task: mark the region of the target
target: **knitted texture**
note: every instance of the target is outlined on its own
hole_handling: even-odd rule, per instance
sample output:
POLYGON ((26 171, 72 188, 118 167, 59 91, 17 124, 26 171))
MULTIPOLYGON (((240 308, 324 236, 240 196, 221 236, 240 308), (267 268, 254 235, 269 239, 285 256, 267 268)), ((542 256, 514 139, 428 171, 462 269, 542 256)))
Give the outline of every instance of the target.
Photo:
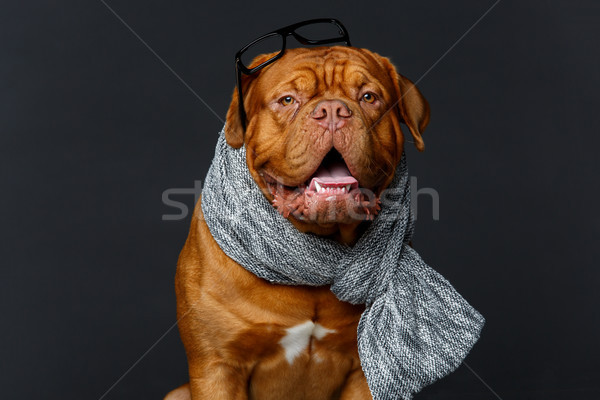
POLYGON ((485 319, 459 295, 449 282, 427 265, 408 244, 413 232, 408 173, 404 155, 397 168, 392 182, 386 191, 381 211, 355 245, 351 247, 308 233, 301 233, 270 204, 252 178, 247 168, 245 147, 234 149, 227 144, 222 131, 218 140, 215 156, 205 181, 201 205, 209 230, 225 254, 255 275, 274 284, 328 286, 339 300, 366 306, 358 325, 358 347, 361 364, 374 400, 411 399, 413 394, 457 368, 477 340, 485 319))

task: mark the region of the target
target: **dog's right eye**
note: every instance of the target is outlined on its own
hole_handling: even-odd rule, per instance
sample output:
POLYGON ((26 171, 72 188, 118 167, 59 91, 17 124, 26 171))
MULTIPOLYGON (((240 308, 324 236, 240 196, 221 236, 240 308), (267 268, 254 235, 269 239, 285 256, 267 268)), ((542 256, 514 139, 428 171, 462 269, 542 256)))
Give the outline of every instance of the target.
POLYGON ((292 96, 284 96, 286 97, 282 97, 279 102, 284 106, 287 106, 292 104, 296 101, 295 100, 292 96))

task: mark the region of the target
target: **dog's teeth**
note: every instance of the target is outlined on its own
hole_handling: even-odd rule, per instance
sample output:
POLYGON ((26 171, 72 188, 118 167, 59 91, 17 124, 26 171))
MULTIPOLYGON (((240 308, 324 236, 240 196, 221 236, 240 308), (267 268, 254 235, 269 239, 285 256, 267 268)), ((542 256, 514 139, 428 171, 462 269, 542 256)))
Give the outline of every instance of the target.
POLYGON ((315 180, 315 184, 316 190, 317 192, 321 192, 322 190, 322 189, 321 185, 317 182, 315 180))
POLYGON ((346 191, 348 191, 349 193, 351 186, 351 184, 349 184, 345 186, 346 191))

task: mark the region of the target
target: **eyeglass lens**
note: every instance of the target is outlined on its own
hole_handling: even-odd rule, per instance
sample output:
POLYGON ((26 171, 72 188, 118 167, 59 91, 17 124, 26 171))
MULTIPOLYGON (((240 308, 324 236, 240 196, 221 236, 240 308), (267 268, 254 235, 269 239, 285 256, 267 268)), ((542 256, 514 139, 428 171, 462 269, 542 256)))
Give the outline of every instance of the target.
POLYGON ((341 38, 343 35, 338 26, 330 22, 323 22, 319 23, 313 23, 299 27, 295 31, 297 34, 309 40, 324 40, 337 38, 341 38))
POLYGON ((284 37, 278 34, 273 34, 275 35, 268 36, 262 39, 256 43, 251 46, 241 54, 241 61, 244 66, 249 69, 256 67, 259 63, 254 61, 258 55, 275 52, 279 52, 283 49, 284 37))

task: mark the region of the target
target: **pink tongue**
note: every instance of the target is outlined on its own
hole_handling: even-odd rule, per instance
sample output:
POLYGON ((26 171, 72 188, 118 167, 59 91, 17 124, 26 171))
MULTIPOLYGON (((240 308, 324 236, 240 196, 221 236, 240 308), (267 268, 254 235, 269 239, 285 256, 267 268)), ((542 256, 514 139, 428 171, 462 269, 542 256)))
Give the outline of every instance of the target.
POLYGON ((314 184, 316 180, 321 186, 335 187, 341 187, 350 184, 353 188, 358 187, 358 182, 350 173, 350 172, 344 162, 339 162, 328 166, 328 167, 321 166, 314 175, 310 183, 309 187, 314 190, 315 185, 314 184))

